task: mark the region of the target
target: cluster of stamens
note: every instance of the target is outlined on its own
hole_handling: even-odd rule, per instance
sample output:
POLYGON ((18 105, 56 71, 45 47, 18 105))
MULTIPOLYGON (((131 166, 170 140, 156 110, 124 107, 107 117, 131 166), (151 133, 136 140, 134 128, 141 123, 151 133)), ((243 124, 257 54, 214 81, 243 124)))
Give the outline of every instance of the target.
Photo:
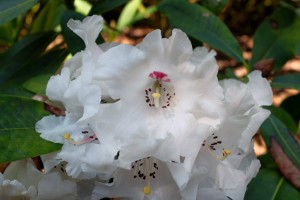
POLYGON ((171 104, 171 100, 175 95, 174 89, 173 88, 170 84, 171 80, 169 79, 167 74, 166 74, 162 72, 154 71, 148 75, 150 78, 155 80, 154 84, 150 87, 145 90, 145 101, 149 106, 150 107, 162 108, 166 108, 170 106, 171 104))

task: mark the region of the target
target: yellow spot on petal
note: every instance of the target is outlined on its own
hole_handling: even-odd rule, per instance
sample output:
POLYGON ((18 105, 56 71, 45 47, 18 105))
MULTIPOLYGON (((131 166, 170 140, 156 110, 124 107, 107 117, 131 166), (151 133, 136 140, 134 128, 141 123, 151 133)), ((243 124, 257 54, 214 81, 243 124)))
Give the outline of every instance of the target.
POLYGON ((64 137, 66 140, 70 139, 70 133, 66 133, 65 132, 64 137))
POLYGON ((150 195, 151 194, 151 190, 150 186, 145 186, 143 189, 145 195, 150 195))

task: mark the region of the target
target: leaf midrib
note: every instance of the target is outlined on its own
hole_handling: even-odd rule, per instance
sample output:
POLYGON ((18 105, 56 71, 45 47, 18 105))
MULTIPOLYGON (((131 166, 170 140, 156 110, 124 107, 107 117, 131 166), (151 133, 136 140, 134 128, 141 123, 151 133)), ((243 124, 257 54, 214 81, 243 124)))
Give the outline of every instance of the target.
POLYGON ((295 161, 297 161, 299 164, 300 166, 300 161, 298 160, 297 155, 295 155, 293 151, 290 147, 286 142, 280 131, 278 129, 276 125, 272 119, 273 118, 269 118, 269 119, 271 123, 271 124, 275 130, 278 134, 278 135, 283 143, 284 143, 285 146, 293 157, 294 157, 295 161))

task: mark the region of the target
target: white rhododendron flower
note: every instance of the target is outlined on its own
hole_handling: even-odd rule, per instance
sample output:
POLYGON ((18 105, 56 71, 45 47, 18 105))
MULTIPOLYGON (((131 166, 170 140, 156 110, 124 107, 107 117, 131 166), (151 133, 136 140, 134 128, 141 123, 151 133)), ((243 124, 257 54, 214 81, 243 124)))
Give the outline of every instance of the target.
POLYGON ((40 200, 61 199, 65 200, 72 199, 77 199, 77 186, 75 182, 71 180, 66 176, 62 173, 63 167, 58 167, 52 168, 48 173, 44 173, 35 168, 33 161, 28 159, 29 160, 23 160, 12 162, 6 169, 3 175, 0 173, 0 195, 1 199, 17 199, 40 200))
POLYGON ((190 42, 186 34, 175 28, 170 38, 162 38, 159 30, 154 31, 146 36, 143 42, 136 47, 127 45, 119 45, 110 49, 101 55, 99 61, 100 66, 94 76, 96 80, 103 81, 110 96, 118 101, 103 110, 103 117, 94 122, 99 125, 99 131, 95 131, 99 138, 106 132, 102 131, 103 124, 115 123, 111 127, 111 134, 116 134, 116 138, 121 141, 119 161, 123 167, 129 168, 132 162, 145 157, 153 156, 163 161, 172 162, 182 162, 189 172, 200 148, 200 144, 215 130, 219 123, 219 113, 222 103, 222 90, 218 83, 217 74, 218 67, 214 58, 215 52, 209 51, 204 47, 193 50, 190 42))
POLYGON ((32 190, 27 183, 20 187, 20 194, 37 196, 45 199, 51 190, 57 190, 59 195, 52 198, 61 198, 100 199, 106 197, 117 197, 133 199, 169 199, 198 200, 209 199, 213 200, 230 199, 239 200, 243 199, 248 184, 258 171, 260 164, 253 151, 252 137, 271 112, 260 107, 272 103, 272 92, 266 79, 262 78, 260 72, 256 71, 249 74, 247 84, 234 79, 217 81, 218 68, 215 57, 215 51, 202 47, 193 48, 187 35, 179 29, 174 29, 170 38, 162 38, 160 30, 156 30, 148 34, 141 43, 136 46, 108 43, 98 46, 95 41, 103 26, 103 19, 98 16, 90 16, 81 21, 71 19, 67 25, 84 41, 86 48, 78 53, 65 64, 60 74, 52 77, 48 82, 46 94, 55 105, 65 108, 65 116, 47 116, 36 123, 36 130, 41 133, 41 137, 50 141, 63 144, 62 150, 42 157, 45 173, 34 185, 32 190), (68 186, 64 194, 60 184, 68 186), (56 171, 58 167, 62 165, 63 173, 56 171), (46 186, 53 183, 58 184, 47 189, 46 186))
MULTIPOLYGON (((262 122, 269 116, 270 112, 260 107, 263 105, 271 105, 272 101, 272 92, 269 83, 261 77, 261 72, 255 71, 249 74, 249 81, 247 85, 236 80, 225 80, 221 81, 225 98, 224 104, 225 110, 224 115, 219 129, 206 139, 203 144, 195 163, 193 175, 194 197, 190 197, 192 200, 197 194, 199 189, 212 187, 217 191, 223 192, 225 196, 230 199, 243 199, 248 184, 253 177, 255 177, 260 167, 260 163, 253 151, 252 137, 257 131, 262 122), (254 83, 260 83, 260 87, 256 89, 252 88, 254 83), (205 168, 204 173, 198 170, 205 168), (199 184, 198 189, 194 186, 199 184), (206 175, 207 177, 203 179, 206 175)), ((189 189, 186 195, 192 195, 189 189)), ((187 189, 193 184, 188 184, 187 189)), ((213 193, 209 195, 213 196, 213 193)))

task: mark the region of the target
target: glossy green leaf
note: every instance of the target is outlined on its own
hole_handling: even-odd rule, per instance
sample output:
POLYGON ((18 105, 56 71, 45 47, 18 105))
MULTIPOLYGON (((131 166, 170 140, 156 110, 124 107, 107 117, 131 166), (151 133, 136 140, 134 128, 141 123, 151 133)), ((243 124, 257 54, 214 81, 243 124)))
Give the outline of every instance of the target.
POLYGON ((295 165, 299 170, 300 168, 300 148, 297 142, 294 138, 294 137, 289 131, 284 123, 275 116, 272 113, 269 118, 263 123, 260 129, 261 129, 262 135, 268 147, 270 147, 270 139, 274 136, 281 146, 283 150, 285 153, 295 165))
POLYGON ((161 2, 158 7, 158 10, 167 16, 173 26, 181 29, 194 38, 207 43, 213 47, 220 50, 229 56, 246 65, 245 61, 243 58, 241 49, 238 43, 230 31, 224 23, 215 15, 207 9, 199 5, 195 4, 191 4, 185 1, 179 0, 166 0, 161 2))
POLYGON ((93 5, 92 9, 90 11, 89 15, 98 14, 103 14, 116 8, 122 5, 127 3, 129 1, 127 0, 102 0, 100 1, 96 1, 93 5))
POLYGON ((32 78, 26 81, 22 86, 29 91, 34 92, 32 93, 43 95, 45 96, 46 94, 46 87, 49 80, 52 75, 50 74, 44 74, 32 78))
MULTIPOLYGON (((289 74, 277 76, 274 78, 271 84, 272 87, 275 88, 289 88, 296 89, 300 90, 300 73, 296 73, 294 74, 289 74)), ((300 32, 299 33, 300 35, 300 32)))
POLYGON ((119 18, 118 19, 116 28, 121 31, 122 30, 127 26, 131 24, 133 21, 134 17, 136 14, 139 7, 142 3, 142 0, 130 0, 123 9, 121 13, 119 18))
POLYGON ((0 25, 8 21, 9 21, 30 9, 32 7, 39 1, 37 0, 1 0, 0 5, 0 25))
POLYGON ((295 121, 292 117, 287 111, 280 107, 270 106, 266 108, 271 111, 271 113, 284 123, 287 126, 288 130, 292 132, 293 133, 297 133, 297 125, 295 121))
POLYGON ((252 57, 250 64, 251 68, 257 62, 263 59, 268 58, 274 58, 275 60, 274 70, 276 71, 281 69, 285 62, 294 57, 296 53, 296 48, 300 41, 300 17, 296 15, 295 11, 292 9, 284 7, 278 7, 272 15, 272 16, 266 19, 258 28, 255 33, 254 38, 254 45, 252 57))
POLYGON ((46 5, 43 8, 39 13, 35 20, 33 21, 30 31, 31 33, 41 31, 47 31, 54 30, 60 23, 60 22, 62 15, 66 9, 66 7, 62 2, 61 0, 50 0, 52 1, 47 1, 46 5))
POLYGON ((300 199, 300 192, 295 188, 275 169, 270 169, 262 168, 259 172, 257 176, 252 180, 248 186, 245 196, 244 200, 254 200, 252 199, 259 200, 296 200, 300 199))
POLYGON ((47 32, 43 33, 38 33, 32 34, 17 43, 6 52, 4 56, 5 59, 0 61, 0 84, 5 82, 25 67, 32 62, 38 57, 43 54, 47 46, 56 38, 57 34, 54 32, 47 32))
POLYGON ((42 139, 39 134, 35 132, 35 123, 48 113, 44 111, 42 102, 38 102, 31 99, 18 97, 14 96, 10 96, 0 95, 0 105, 1 109, 0 124, 0 163, 8 162, 12 161, 40 155, 48 153, 59 150, 61 148, 61 144, 56 144, 42 139))
MULTIPOLYGON (((65 49, 54 49, 39 57, 40 58, 35 58, 35 60, 31 60, 30 62, 23 67, 23 69, 14 74, 9 81, 6 81, 5 84, 0 85, 0 93, 5 94, 16 95, 20 96, 31 97, 32 95, 33 94, 23 88, 22 85, 24 82, 33 77, 37 76, 41 74, 54 74, 62 64, 69 52, 65 49)), ((45 92, 41 93, 38 94, 44 94, 45 92)))
POLYGON ((228 2, 228 0, 201 0, 200 3, 205 7, 213 12, 217 14, 221 12, 226 6, 228 2))
POLYGON ((282 102, 280 106, 286 110, 293 118, 296 122, 300 121, 300 106, 298 106, 300 101, 300 94, 296 94, 298 95, 291 96, 287 98, 282 102))

